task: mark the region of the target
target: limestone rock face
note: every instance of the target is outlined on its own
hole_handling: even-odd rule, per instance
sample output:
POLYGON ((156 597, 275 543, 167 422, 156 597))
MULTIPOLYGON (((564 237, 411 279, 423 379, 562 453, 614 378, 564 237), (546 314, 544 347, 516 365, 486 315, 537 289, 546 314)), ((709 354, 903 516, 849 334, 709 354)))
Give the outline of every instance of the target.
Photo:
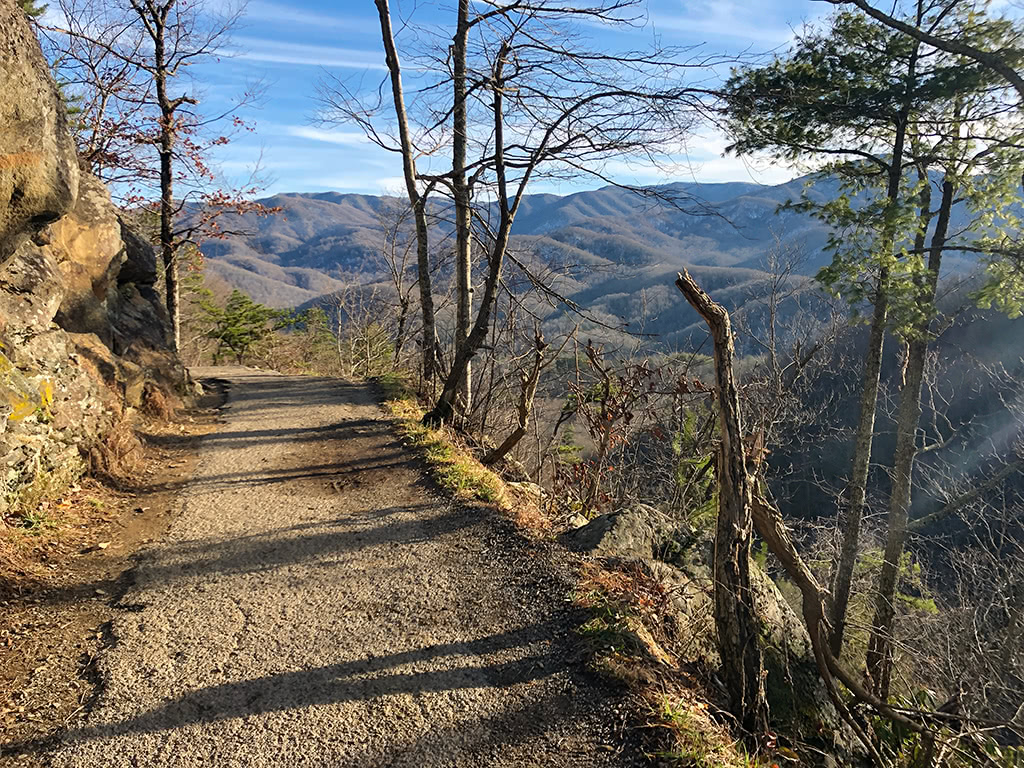
POLYGON ((121 426, 133 409, 143 406, 147 392, 158 388, 173 406, 186 387, 186 372, 167 344, 169 322, 156 290, 156 260, 152 248, 123 224, 102 183, 79 170, 71 138, 67 133, 62 103, 31 28, 15 0, 0 0, 0 528, 13 512, 21 514, 46 495, 57 492, 90 464, 109 472, 114 465, 102 448, 110 442, 131 450, 132 430, 121 426))
POLYGON ((25 239, 13 253, 4 266, 0 268, 0 340, 6 339, 6 345, 16 356, 18 347, 33 336, 46 330, 56 315, 64 294, 63 282, 60 270, 47 249, 25 239))
POLYGON ((4 264, 25 240, 46 224, 55 220, 70 208, 77 194, 79 171, 74 145, 69 135, 62 101, 32 29, 16 0, 0 0, 0 265, 4 264))
POLYGON ((64 296, 59 309, 58 324, 67 330, 79 333, 94 333, 109 343, 112 337, 108 314, 108 303, 116 289, 118 276, 124 257, 125 249, 121 234, 121 224, 105 187, 92 175, 82 174, 77 202, 71 211, 49 227, 49 244, 45 246, 60 269, 64 285, 64 296))

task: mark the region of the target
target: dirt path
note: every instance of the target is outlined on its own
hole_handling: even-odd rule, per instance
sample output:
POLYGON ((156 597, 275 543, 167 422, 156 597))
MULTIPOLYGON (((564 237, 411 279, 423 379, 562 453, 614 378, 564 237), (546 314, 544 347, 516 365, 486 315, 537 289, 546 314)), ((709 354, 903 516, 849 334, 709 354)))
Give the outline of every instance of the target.
POLYGON ((367 388, 327 380, 231 372, 225 426, 203 440, 197 472, 179 496, 181 512, 166 539, 147 552, 135 570, 135 583, 118 602, 111 646, 98 661, 104 688, 88 715, 68 732, 49 760, 56 767, 179 766, 474 766, 626 766, 637 762, 619 747, 620 701, 581 671, 562 571, 515 533, 507 521, 485 510, 455 505, 439 497, 392 432, 367 388))

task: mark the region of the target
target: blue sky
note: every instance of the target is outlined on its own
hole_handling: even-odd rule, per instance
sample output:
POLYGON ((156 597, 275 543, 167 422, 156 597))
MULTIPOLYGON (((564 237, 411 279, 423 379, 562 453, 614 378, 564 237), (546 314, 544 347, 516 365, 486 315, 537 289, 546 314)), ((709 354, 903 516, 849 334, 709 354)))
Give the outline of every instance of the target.
MULTIPOLYGON (((266 89, 261 108, 243 113, 256 127, 255 133, 239 136, 219 154, 220 166, 229 181, 243 180, 258 157, 268 181, 267 194, 292 191, 395 192, 402 186, 400 158, 368 144, 356 128, 325 128, 315 125, 317 83, 327 75, 342 78, 354 88, 375 88, 385 75, 376 11, 372 0, 250 0, 244 20, 232 39, 233 56, 196 67, 192 73, 209 109, 216 109, 256 79, 264 82, 266 89)), ((797 0, 649 0, 647 27, 627 32, 594 28, 595 44, 613 49, 637 46, 657 32, 663 45, 701 45, 708 53, 755 53, 784 48, 795 29, 828 13, 828 3, 797 0)), ((720 156, 725 141, 710 130, 692 140, 668 179, 664 171, 642 166, 618 166, 615 172, 621 182, 658 183, 670 180, 710 182, 729 181, 783 182, 796 175, 792 169, 720 156)), ((392 10, 412 27, 446 22, 453 14, 451 0, 392 0, 392 10)), ((533 191, 569 192, 581 187, 536 186, 533 191)))

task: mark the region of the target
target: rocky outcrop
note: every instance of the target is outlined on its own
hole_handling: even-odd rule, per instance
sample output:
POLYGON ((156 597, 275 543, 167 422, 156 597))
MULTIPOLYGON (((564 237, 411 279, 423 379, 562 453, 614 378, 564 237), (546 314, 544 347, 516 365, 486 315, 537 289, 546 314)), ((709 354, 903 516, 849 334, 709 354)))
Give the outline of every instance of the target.
POLYGON ((13 0, 3 0, 0 4, 0 154, 0 265, 5 264, 22 243, 71 207, 77 193, 79 172, 74 145, 69 135, 62 101, 34 34, 19 5, 13 0))
POLYGON ((563 535, 563 543, 572 550, 599 556, 611 556, 644 559, 661 558, 663 547, 671 538, 675 525, 656 508, 641 503, 599 516, 586 524, 563 535))
POLYGON ((185 370, 167 347, 168 321, 156 290, 156 260, 152 248, 126 228, 102 183, 79 170, 73 144, 67 132, 62 102, 25 16, 13 0, 0 0, 0 357, 0 526, 13 508, 25 508, 80 473, 90 462, 110 467, 102 449, 115 431, 120 430, 119 444, 124 451, 125 418, 145 401, 147 389, 159 388, 166 396, 185 391, 185 370))
MULTIPOLYGON (((715 670, 720 666, 715 632, 713 594, 713 538, 710 532, 689 527, 646 505, 637 505, 596 517, 586 525, 562 536, 569 547, 595 556, 638 561, 645 574, 660 585, 669 597, 670 612, 664 619, 672 640, 672 654, 715 670)), ((773 724, 788 736, 842 758, 848 766, 859 763, 859 745, 838 714, 818 674, 808 634, 802 620, 784 598, 775 582, 754 562, 751 569, 755 602, 762 625, 767 691, 773 724)))

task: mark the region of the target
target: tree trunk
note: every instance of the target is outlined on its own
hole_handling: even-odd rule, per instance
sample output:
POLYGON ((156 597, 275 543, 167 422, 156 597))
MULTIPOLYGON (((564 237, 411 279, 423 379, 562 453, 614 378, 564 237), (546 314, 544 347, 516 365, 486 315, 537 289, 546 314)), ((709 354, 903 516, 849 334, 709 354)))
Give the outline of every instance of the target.
POLYGON ((399 366, 402 351, 405 341, 405 334, 409 305, 409 299, 401 299, 392 363, 392 369, 396 371, 399 366))
MULTIPOLYGON (((841 524, 842 534, 839 559, 832 582, 831 625, 830 649, 835 658, 841 658, 846 619, 864 509, 872 448, 886 323, 888 314, 888 270, 883 266, 879 272, 868 344, 866 351, 860 409, 850 481, 846 493, 846 507, 841 524)), ((881 247, 885 258, 892 254, 895 242, 894 219, 898 208, 907 125, 912 105, 911 96, 916 78, 917 45, 909 60, 903 106, 897 120, 892 156, 889 161, 886 208, 881 247)))
POLYGON ((883 285, 884 276, 880 275, 865 358, 860 408, 860 417, 857 430, 851 477, 847 490, 847 505, 841 524, 842 532, 839 559, 833 581, 830 620, 832 631, 830 642, 832 654, 838 658, 841 654, 853 574, 859 547, 859 537, 865 501, 873 440, 888 303, 885 289, 883 285))
POLYGON ((922 319, 913 327, 908 353, 904 386, 901 394, 897 425, 897 437, 892 475, 886 547, 878 587, 872 631, 867 656, 867 671, 876 695, 883 700, 888 699, 893 661, 893 632, 900 561, 906 541, 909 509, 911 500, 913 467, 917 451, 917 432, 921 409, 922 386, 929 343, 929 334, 943 249, 945 244, 954 192, 953 183, 947 178, 943 183, 941 201, 929 256, 927 275, 919 287, 918 308, 922 319))
POLYGON ((725 308, 714 302, 684 270, 675 283, 687 300, 707 323, 713 339, 717 405, 719 410, 721 440, 718 457, 719 503, 714 560, 715 588, 715 618, 724 679, 731 697, 733 712, 747 732, 758 735, 768 730, 768 709, 765 694, 763 661, 758 622, 750 582, 750 554, 752 530, 752 481, 747 471, 743 445, 738 392, 733 374, 734 345, 729 316, 725 308))
POLYGON ((388 0, 375 0, 380 23, 387 67, 389 72, 402 152, 403 170, 408 198, 413 211, 417 243, 417 267, 420 303, 422 314, 423 335, 422 352, 423 378, 426 383, 432 379, 437 369, 437 338, 431 280, 429 266, 429 233, 426 215, 427 193, 421 195, 417 187, 418 178, 415 163, 415 152, 410 134, 401 77, 401 68, 392 30, 388 0))
POLYGON ((453 166, 452 183, 454 202, 456 299, 455 358, 466 361, 460 365, 458 388, 462 414, 469 414, 472 400, 470 355, 465 354, 470 328, 472 308, 471 220, 470 193, 466 177, 467 131, 466 52, 469 27, 469 0, 459 0, 457 26, 452 46, 453 68, 453 166))
POLYGON ((159 157, 160 167, 160 251, 164 269, 165 285, 165 297, 171 328, 170 342, 174 351, 178 351, 180 344, 180 317, 178 268, 173 228, 174 207, 173 184, 173 151, 175 139, 175 109, 167 94, 164 36, 164 28, 159 17, 152 19, 155 25, 154 45, 155 83, 158 103, 161 111, 159 157))
POLYGON ((457 352, 441 393, 436 404, 423 418, 424 423, 434 425, 451 422, 455 417, 456 405, 464 379, 464 373, 468 368, 471 359, 485 342, 498 289, 504 258, 508 245, 508 237, 511 225, 511 218, 505 210, 502 214, 503 221, 507 219, 499 228, 499 232, 489 258, 489 269, 484 286, 484 292, 473 327, 461 351, 457 352))
MULTIPOLYGON (((425 424, 438 424, 452 421, 458 396, 468 380, 470 361, 486 340, 497 295, 513 222, 533 167, 527 167, 519 181, 519 190, 514 201, 510 206, 504 162, 503 135, 502 64, 508 49, 503 45, 494 74, 494 126, 495 172, 498 189, 498 210, 500 219, 488 257, 488 270, 484 283, 484 290, 476 318, 465 342, 458 348, 441 394, 436 404, 423 418, 425 424)), ((460 0, 460 21, 463 11, 469 0, 460 0)), ((468 225, 465 231, 469 237, 468 225)))

